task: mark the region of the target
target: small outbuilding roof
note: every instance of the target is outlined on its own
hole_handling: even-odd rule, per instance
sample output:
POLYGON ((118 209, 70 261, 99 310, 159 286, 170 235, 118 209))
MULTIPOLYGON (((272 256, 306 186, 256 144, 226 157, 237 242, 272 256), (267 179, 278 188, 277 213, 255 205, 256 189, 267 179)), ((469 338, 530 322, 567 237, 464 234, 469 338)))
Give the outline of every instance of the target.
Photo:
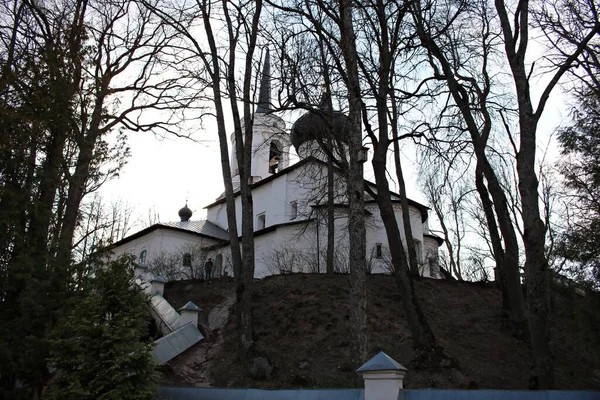
POLYGON ((155 347, 153 353, 156 358, 161 365, 169 361, 185 351, 205 338, 194 324, 189 323, 155 341, 155 347))
POLYGON ((192 301, 188 301, 185 305, 178 310, 179 311, 185 310, 190 311, 198 311, 198 312, 202 311, 200 307, 199 307, 194 303, 192 301))
POLYGON ((154 276, 152 280, 149 282, 156 282, 167 283, 167 280, 163 277, 159 275, 155 276, 154 276))
POLYGON ((385 353, 382 351, 376 355, 355 371, 358 372, 381 371, 397 371, 399 370, 404 371, 408 370, 406 368, 397 362, 385 353))

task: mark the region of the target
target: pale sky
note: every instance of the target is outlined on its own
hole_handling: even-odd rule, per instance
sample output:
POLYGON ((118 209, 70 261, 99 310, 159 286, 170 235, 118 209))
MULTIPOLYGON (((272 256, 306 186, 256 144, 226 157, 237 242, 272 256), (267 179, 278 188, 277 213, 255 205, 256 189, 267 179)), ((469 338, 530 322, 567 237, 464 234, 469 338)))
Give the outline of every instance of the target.
POLYGON ((131 157, 118 178, 106 184, 101 190, 103 197, 108 201, 122 200, 130 205, 134 210, 133 220, 142 219, 146 221, 150 209, 156 210, 162 222, 178 220, 177 212, 188 200, 188 205, 194 213, 193 220, 205 216, 203 207, 210 203, 222 193, 223 189, 219 153, 216 133, 198 132, 196 141, 176 137, 158 138, 149 133, 134 132, 129 135, 128 143, 131 150, 131 157))

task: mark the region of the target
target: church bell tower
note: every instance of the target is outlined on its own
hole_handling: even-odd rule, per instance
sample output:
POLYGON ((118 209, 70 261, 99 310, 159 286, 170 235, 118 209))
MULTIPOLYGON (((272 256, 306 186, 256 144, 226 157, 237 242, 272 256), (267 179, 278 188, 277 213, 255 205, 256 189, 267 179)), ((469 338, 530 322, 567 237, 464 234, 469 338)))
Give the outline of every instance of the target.
MULTIPOLYGON (((281 118, 272 113, 271 104, 271 91, 270 58, 269 50, 267 48, 262 71, 259 94, 257 106, 254 114, 252 146, 251 175, 252 184, 278 172, 289 165, 290 138, 285 131, 285 123, 281 118)), ((233 178, 234 186, 239 186, 240 175, 235 152, 235 135, 232 133, 231 140, 232 146, 230 160, 233 178)))

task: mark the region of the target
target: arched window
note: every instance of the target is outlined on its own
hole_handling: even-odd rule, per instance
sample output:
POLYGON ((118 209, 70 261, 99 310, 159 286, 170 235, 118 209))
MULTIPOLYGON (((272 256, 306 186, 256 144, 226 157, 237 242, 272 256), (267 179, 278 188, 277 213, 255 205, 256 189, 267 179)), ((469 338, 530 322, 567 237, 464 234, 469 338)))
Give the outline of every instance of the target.
POLYGON ((192 259, 191 254, 187 253, 186 252, 183 256, 183 261, 182 263, 184 267, 191 267, 192 261, 192 259))
POLYGON ((146 265, 147 257, 147 250, 144 250, 140 252, 139 257, 139 265, 143 265, 142 266, 146 265))
POLYGON ((297 218, 298 214, 298 210, 297 201, 292 201, 290 204, 290 220, 293 220, 297 218))
POLYGON ((422 245, 420 241, 416 239, 413 239, 417 260, 418 263, 421 264, 423 263, 422 250, 422 245))
POLYGON ((231 158, 230 156, 231 166, 232 176, 236 176, 239 175, 239 170, 237 162, 236 151, 236 143, 235 132, 233 132, 230 137, 231 141, 231 158))
POLYGON ((282 147, 280 142, 276 140, 272 140, 270 144, 269 161, 269 173, 274 174, 278 172, 279 163, 282 155, 282 147))
POLYGON ((266 226, 266 216, 264 212, 258 215, 257 216, 257 226, 256 230, 260 230, 265 228, 266 226))

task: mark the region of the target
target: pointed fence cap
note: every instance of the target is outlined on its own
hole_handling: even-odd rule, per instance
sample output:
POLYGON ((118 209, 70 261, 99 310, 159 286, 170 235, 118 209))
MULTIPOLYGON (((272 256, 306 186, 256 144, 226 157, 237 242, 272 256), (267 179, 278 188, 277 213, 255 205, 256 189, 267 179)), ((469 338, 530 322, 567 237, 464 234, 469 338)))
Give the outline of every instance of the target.
POLYGON ((265 56, 263 70, 262 70, 260 87, 259 92, 258 106, 255 113, 266 113, 270 111, 271 91, 270 61, 270 52, 267 47, 265 56))
POLYGON ((157 276, 156 276, 150 281, 151 283, 154 282, 167 283, 167 280, 163 277, 159 275, 157 276))
POLYGON ((407 371, 407 369, 399 363, 397 362, 385 353, 382 351, 376 355, 355 371, 358 372, 383 371, 407 371))
POLYGON ((191 301, 188 301, 185 305, 178 310, 179 311, 185 310, 188 311, 195 311, 199 312, 202 311, 201 308, 196 305, 191 301))

